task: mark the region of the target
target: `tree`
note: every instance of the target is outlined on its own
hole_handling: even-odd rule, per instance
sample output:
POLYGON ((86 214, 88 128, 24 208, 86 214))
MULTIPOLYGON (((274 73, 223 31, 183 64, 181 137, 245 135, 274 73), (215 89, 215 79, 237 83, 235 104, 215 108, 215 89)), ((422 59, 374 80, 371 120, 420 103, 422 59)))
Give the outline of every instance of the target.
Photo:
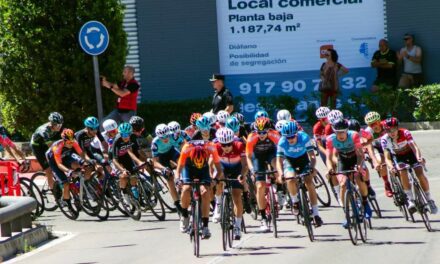
MULTIPOLYGON (((99 56, 100 72, 112 80, 120 79, 127 52, 126 34, 123 29, 123 5, 117 0, 80 0, 70 1, 48 0, 44 1, 36 0, 0 0, 0 101, 1 115, 5 126, 28 137, 38 125, 46 121, 49 113, 53 111, 57 111, 63 114, 66 126, 74 128, 80 128, 85 117, 97 114, 94 84, 92 57, 84 53, 81 49, 78 42, 78 34, 82 25, 89 20, 97 20, 106 25, 110 36, 110 42, 107 50, 99 56)), ((112 107, 114 98, 112 94, 103 92, 103 101, 106 112, 112 107)))

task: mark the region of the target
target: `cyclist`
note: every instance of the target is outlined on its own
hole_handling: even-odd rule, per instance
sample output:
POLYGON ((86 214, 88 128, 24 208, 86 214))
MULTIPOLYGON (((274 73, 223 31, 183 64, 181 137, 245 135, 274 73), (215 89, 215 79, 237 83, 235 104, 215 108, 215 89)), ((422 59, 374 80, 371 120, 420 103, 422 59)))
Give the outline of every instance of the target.
POLYGON ((326 137, 325 133, 325 129, 329 122, 327 117, 331 110, 327 107, 323 106, 324 107, 320 107, 316 110, 315 114, 318 120, 313 127, 313 133, 314 137, 320 156, 324 163, 325 163, 325 159, 326 151, 325 147, 326 145, 325 141, 326 137))
MULTIPOLYGON (((392 117, 385 120, 383 126, 387 133, 381 137, 381 143, 385 158, 385 161, 388 167, 394 174, 397 172, 396 168, 399 163, 404 163, 412 166, 417 177, 418 178, 427 198, 431 213, 436 214, 438 210, 431 195, 428 180, 423 171, 423 166, 425 162, 420 150, 409 131, 404 128, 399 128, 399 122, 396 118, 392 117)), ((405 193, 408 198, 408 209, 411 214, 417 210, 414 203, 414 199, 409 180, 407 170, 403 170, 398 172, 402 181, 402 185, 405 193)))
POLYGON ((106 143, 107 144, 102 144, 99 139, 95 137, 91 144, 94 153, 104 153, 104 158, 107 159, 109 150, 111 148, 114 139, 118 133, 118 127, 117 123, 113 120, 112 119, 108 119, 104 121, 102 125, 104 129, 104 131, 102 135, 106 143))
MULTIPOLYGON (((84 165, 85 156, 78 143, 75 139, 74 131, 70 129, 64 128, 61 134, 61 140, 54 142, 45 154, 47 160, 49 165, 55 176, 58 182, 63 185, 62 197, 65 205, 71 207, 70 198, 70 189, 68 179, 71 176, 74 169, 77 169, 84 165)), ((62 195, 57 192, 55 192, 54 195, 57 200, 62 195)), ((85 176, 91 176, 89 174, 85 176)), ((56 187, 55 190, 59 190, 56 187)))
MULTIPOLYGON (((272 168, 276 168, 276 147, 280 138, 280 135, 277 131, 270 128, 270 120, 266 117, 258 117, 254 124, 255 130, 248 137, 246 148, 246 157, 249 170, 255 175, 256 172, 263 172, 267 170, 267 165, 271 165, 272 168)), ((265 197, 266 185, 266 176, 256 174, 256 192, 258 206, 262 217, 261 226, 260 225, 261 230, 265 232, 269 231, 266 213, 266 201, 265 197)), ((277 174, 278 182, 281 182, 277 174)))
POLYGON ((190 125, 184 129, 185 133, 191 138, 197 129, 196 122, 202 115, 201 116, 201 113, 194 112, 196 113, 192 113, 190 117, 190 125))
POLYGON ((132 127, 133 131, 130 137, 130 141, 132 142, 132 150, 135 155, 143 162, 147 161, 147 159, 152 157, 151 152, 151 146, 152 136, 145 131, 144 124, 144 119, 138 116, 132 116, 129 121, 129 122, 132 127))
POLYGON ((171 136, 173 139, 174 140, 176 149, 181 150, 182 147, 185 142, 191 140, 191 138, 185 133, 186 132, 181 130, 180 125, 179 123, 175 121, 172 121, 168 123, 168 126, 171 136))
POLYGON ((209 119, 205 116, 203 116, 196 120, 197 131, 193 134, 191 140, 204 140, 211 141, 215 139, 215 135, 216 129, 211 127, 209 119))
MULTIPOLYGON (((326 162, 329 175, 334 175, 336 171, 334 161, 337 160, 337 167, 339 171, 350 170, 357 169, 361 174, 362 170, 363 154, 359 135, 357 132, 348 130, 348 121, 341 118, 333 122, 332 126, 335 133, 327 137, 326 142, 326 162), (336 158, 336 154, 338 154, 336 158)), ((367 219, 371 218, 372 212, 368 202, 368 192, 366 184, 362 181, 360 177, 355 177, 356 184, 358 185, 364 207, 364 214, 367 219)), ((344 196, 346 189, 346 177, 341 174, 337 174, 337 178, 340 186, 340 197, 343 205, 344 203, 344 196)), ((345 220, 342 225, 347 228, 347 223, 345 220)))
POLYGON ((162 171, 162 176, 167 180, 167 184, 172 198, 179 213, 181 209, 180 202, 177 192, 174 180, 172 176, 172 168, 174 168, 177 163, 180 154, 175 146, 176 144, 170 134, 169 127, 165 124, 158 124, 155 129, 156 136, 152 142, 152 152, 154 167, 162 171))
POLYGON ((217 149, 213 143, 200 140, 186 142, 183 148, 178 163, 176 176, 183 184, 181 198, 182 203, 180 227, 181 232, 185 233, 188 229, 189 221, 189 214, 188 209, 191 199, 191 187, 189 184, 194 178, 198 178, 202 184, 200 189, 201 193, 202 223, 203 221, 202 239, 209 239, 211 235, 208 225, 209 221, 210 202, 211 186, 210 188, 211 179, 209 169, 208 161, 211 157, 218 173, 217 176, 219 179, 223 179, 223 172, 220 164, 220 160, 217 149))
POLYGON ((236 117, 232 116, 226 120, 226 122, 225 127, 231 129, 234 133, 234 140, 238 140, 242 142, 243 143, 245 143, 245 137, 240 135, 240 123, 238 119, 236 117))
POLYGON ((14 143, 10 140, 8 136, 5 128, 0 124, 0 147, 2 147, 9 154, 15 159, 18 164, 21 164, 25 159, 26 158, 23 152, 18 149, 14 143), (21 159, 22 161, 19 160, 21 159))
POLYGON ((379 164, 379 169, 378 171, 384 183, 385 193, 387 197, 392 197, 393 193, 392 191, 390 182, 389 182, 387 170, 384 158, 383 151, 381 144, 381 137, 385 135, 386 133, 383 127, 380 114, 376 112, 372 111, 372 112, 367 113, 364 119, 365 123, 369 126, 365 130, 373 135, 372 144, 376 154, 370 157, 373 161, 376 160, 376 164, 379 164))
POLYGON ((243 142, 234 139, 235 137, 234 132, 228 128, 220 128, 216 134, 218 141, 216 144, 217 150, 220 157, 220 162, 222 166, 224 175, 231 179, 235 179, 239 180, 230 182, 232 189, 232 197, 234 205, 234 213, 236 217, 233 230, 234 238, 238 241, 241 237, 241 225, 243 213, 243 204, 242 199, 244 179, 247 174, 247 167, 245 155, 245 146, 243 142))
POLYGON ((216 126, 217 119, 216 114, 215 114, 211 112, 206 112, 201 116, 206 116, 208 119, 212 128, 215 128, 216 126))
POLYGON ((136 187, 137 183, 137 179, 130 177, 134 171, 135 165, 140 166, 142 163, 142 161, 136 157, 132 150, 132 142, 129 140, 133 130, 130 123, 121 123, 118 128, 118 133, 114 140, 113 144, 111 148, 110 157, 118 175, 119 175, 120 181, 119 185, 121 189, 124 194, 126 201, 129 201, 128 196, 127 185, 129 178, 132 189, 133 196, 138 199, 139 195, 136 187))
MULTIPOLYGON (((298 173, 304 173, 310 171, 310 174, 305 178, 305 182, 310 198, 310 202, 312 206, 312 214, 314 218, 315 225, 319 228, 323 223, 320 217, 317 202, 317 195, 313 181, 313 178, 316 174, 315 164, 316 166, 316 158, 313 146, 309 137, 305 132, 299 131, 294 121, 289 121, 282 127, 282 136, 277 145, 277 171, 281 173, 281 177, 292 177, 298 173)), ((287 181, 287 188, 291 195, 293 204, 293 213, 298 216, 299 210, 299 201, 296 180, 291 179, 287 181)))
POLYGON ((53 175, 46 158, 46 152, 55 140, 58 140, 60 137, 60 131, 63 123, 63 119, 62 115, 57 112, 51 112, 48 118, 49 122, 44 124, 37 128, 35 132, 32 135, 30 145, 31 143, 31 148, 34 155, 45 173, 48 180, 49 187, 52 191, 54 181, 53 180, 53 175))
POLYGON ((228 118, 230 117, 230 115, 227 111, 221 110, 217 113, 216 117, 217 121, 216 126, 215 128, 217 129, 221 127, 224 127, 228 118))

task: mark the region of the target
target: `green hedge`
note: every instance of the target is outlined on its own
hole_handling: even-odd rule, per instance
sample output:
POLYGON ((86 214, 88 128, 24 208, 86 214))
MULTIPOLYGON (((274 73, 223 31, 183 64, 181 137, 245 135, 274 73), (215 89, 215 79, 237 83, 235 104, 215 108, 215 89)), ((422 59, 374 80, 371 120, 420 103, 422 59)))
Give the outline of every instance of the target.
POLYGON ((440 121, 440 84, 429 84, 431 85, 422 86, 408 91, 411 96, 415 97, 417 101, 414 113, 414 117, 418 120, 440 121))

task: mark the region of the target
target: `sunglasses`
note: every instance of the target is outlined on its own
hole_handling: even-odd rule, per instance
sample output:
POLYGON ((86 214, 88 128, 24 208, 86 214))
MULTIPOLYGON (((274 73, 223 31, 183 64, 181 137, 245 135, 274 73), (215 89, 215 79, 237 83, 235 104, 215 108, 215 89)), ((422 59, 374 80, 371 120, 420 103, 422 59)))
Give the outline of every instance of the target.
POLYGON ((164 136, 159 136, 160 139, 168 139, 170 135, 162 135, 164 136))
POLYGON ((260 135, 266 135, 267 133, 267 131, 257 131, 257 134, 260 135))
POLYGON ((287 140, 295 139, 297 137, 296 133, 295 135, 287 136, 286 137, 287 140))
POLYGON ((116 129, 112 130, 107 131, 108 134, 115 134, 119 131, 116 129))
POLYGON ((221 144, 221 148, 222 146, 223 148, 232 146, 232 142, 230 143, 221 144))

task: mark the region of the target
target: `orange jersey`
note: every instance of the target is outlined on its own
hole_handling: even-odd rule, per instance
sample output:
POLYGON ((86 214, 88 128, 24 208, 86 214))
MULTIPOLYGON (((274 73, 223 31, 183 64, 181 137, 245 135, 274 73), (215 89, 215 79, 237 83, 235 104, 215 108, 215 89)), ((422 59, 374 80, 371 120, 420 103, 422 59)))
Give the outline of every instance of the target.
POLYGON ((183 167, 187 165, 187 161, 191 162, 190 153, 191 155, 192 150, 196 148, 196 146, 202 146, 205 151, 206 155, 203 160, 204 166, 208 166, 208 161, 211 155, 215 164, 220 162, 220 158, 215 144, 214 143, 200 140, 201 141, 192 141, 185 143, 181 151, 178 163, 179 166, 183 167))
POLYGON ((276 149, 277 144, 281 137, 281 136, 278 131, 271 129, 269 129, 267 134, 267 138, 264 140, 260 140, 258 133, 254 131, 248 136, 246 148, 246 155, 250 155, 254 153, 254 151, 258 154, 265 153, 272 150, 276 149))
POLYGON ((51 146, 50 151, 57 164, 62 164, 62 160, 64 156, 70 155, 70 153, 74 150, 77 154, 82 155, 82 151, 77 141, 74 142, 73 147, 69 149, 70 148, 65 147, 65 142, 62 140, 58 140, 51 146))

